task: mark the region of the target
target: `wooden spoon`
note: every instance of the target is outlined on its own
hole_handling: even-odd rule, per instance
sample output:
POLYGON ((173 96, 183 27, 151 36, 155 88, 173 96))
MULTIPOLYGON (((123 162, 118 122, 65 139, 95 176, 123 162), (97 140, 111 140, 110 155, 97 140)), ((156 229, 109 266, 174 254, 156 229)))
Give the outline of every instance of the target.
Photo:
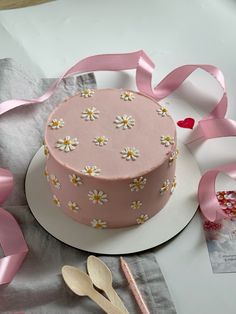
POLYGON ((53 0, 0 0, 0 9, 11 9, 18 8, 40 4, 51 1, 53 0))
POLYGON ((87 296, 90 298, 102 308, 106 313, 111 314, 122 314, 122 312, 109 301, 102 295, 94 289, 93 285, 91 280, 87 274, 79 270, 78 268, 70 266, 63 266, 62 271, 62 275, 68 287, 76 294, 80 296, 87 296))
POLYGON ((112 274, 110 270, 104 262, 100 259, 92 255, 88 257, 87 262, 87 267, 89 275, 94 285, 99 289, 104 291, 111 302, 113 304, 118 308, 125 314, 129 314, 129 313, 124 305, 122 301, 112 286, 112 274))

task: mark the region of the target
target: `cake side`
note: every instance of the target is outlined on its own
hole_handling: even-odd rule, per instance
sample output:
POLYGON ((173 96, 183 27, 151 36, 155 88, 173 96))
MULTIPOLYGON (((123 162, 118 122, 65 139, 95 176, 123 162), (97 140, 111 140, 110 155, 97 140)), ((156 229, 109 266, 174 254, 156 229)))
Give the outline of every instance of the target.
POLYGON ((50 156, 48 157, 45 174, 47 176, 52 194, 52 201, 59 207, 65 211, 65 213, 81 223, 97 227, 99 222, 104 224, 102 227, 113 228, 126 227, 142 223, 156 214, 164 207, 174 190, 176 184, 175 173, 175 162, 168 159, 156 169, 143 176, 140 176, 132 179, 116 180, 111 181, 104 179, 91 176, 81 175, 77 172, 72 172, 58 163, 50 156))

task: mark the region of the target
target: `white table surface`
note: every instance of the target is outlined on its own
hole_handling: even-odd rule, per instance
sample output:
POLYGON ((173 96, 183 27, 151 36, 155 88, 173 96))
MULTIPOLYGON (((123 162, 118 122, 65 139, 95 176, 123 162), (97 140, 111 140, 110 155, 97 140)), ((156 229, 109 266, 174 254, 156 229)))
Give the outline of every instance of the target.
MULTIPOLYGON (((225 75, 229 98, 228 118, 236 119, 236 60, 236 2, 232 0, 206 0, 194 1, 184 0, 120 1, 104 0, 97 1, 59 0, 54 2, 34 7, 0 12, 0 58, 12 57, 35 73, 51 77, 57 76, 80 59, 93 54, 127 52, 144 49, 157 65, 153 81, 157 82, 175 67, 190 63, 207 63, 217 65, 225 75)), ((157 250, 156 255, 172 295, 178 314, 236 314, 236 274, 213 274, 211 268, 205 241, 198 214, 183 231, 174 239, 157 250)), ((235 160, 236 151, 235 138, 215 139, 204 143, 195 154, 202 172, 214 166, 235 160)), ((184 86, 193 93, 198 91, 200 102, 204 103, 204 99, 211 103, 213 99, 220 99, 220 90, 213 80, 202 73, 193 75, 184 86)), ((114 73, 98 73, 97 78, 99 87, 123 86, 134 88, 132 76, 120 76, 114 73)), ((224 177, 220 177, 217 188, 236 188, 235 182, 226 182, 224 177)), ((190 114, 196 118, 202 115, 204 110, 195 107, 190 114)), ((182 102, 186 109, 186 117, 189 113, 188 104, 182 102)))

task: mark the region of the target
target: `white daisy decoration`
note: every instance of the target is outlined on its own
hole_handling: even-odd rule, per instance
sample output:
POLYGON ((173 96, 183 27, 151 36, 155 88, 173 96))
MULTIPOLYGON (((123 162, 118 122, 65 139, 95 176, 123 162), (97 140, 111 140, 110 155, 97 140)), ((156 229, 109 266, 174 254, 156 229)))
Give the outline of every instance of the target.
POLYGON ((102 219, 93 219, 91 222, 92 227, 96 228, 97 229, 102 229, 107 227, 107 223, 106 222, 101 220, 102 219))
POLYGON ((135 119, 131 116, 129 116, 125 114, 121 115, 123 116, 117 116, 114 122, 115 123, 117 128, 122 128, 123 130, 130 129, 135 125, 135 119))
POLYGON ((92 190, 94 191, 89 191, 88 195, 89 199, 90 200, 95 204, 103 205, 104 203, 108 201, 107 196, 108 195, 103 192, 104 191, 92 190))
POLYGON ((51 183, 55 188, 60 189, 61 185, 57 177, 53 174, 51 175, 50 176, 51 183))
POLYGON ((62 118, 60 119, 54 119, 47 125, 50 127, 52 128, 50 129, 58 129, 63 127, 64 126, 64 122, 62 118))
POLYGON ((46 168, 45 167, 44 174, 45 175, 48 182, 50 181, 50 177, 48 172, 46 168))
POLYGON ((162 195, 169 190, 170 182, 168 178, 167 180, 163 182, 162 188, 160 190, 160 194, 162 195))
POLYGON ((82 181, 80 177, 75 174, 71 174, 73 175, 69 175, 69 179, 71 183, 75 186, 78 186, 82 184, 82 181))
POLYGON ((68 206, 73 212, 77 212, 79 208, 78 204, 76 202, 70 201, 68 202, 68 206))
POLYGON ((133 160, 131 161, 135 161, 140 155, 140 154, 139 150, 134 147, 126 147, 120 152, 122 156, 122 158, 123 158, 127 160, 128 161, 133 160))
POLYGON ((135 98, 134 93, 133 93, 129 91, 125 91, 121 94, 120 98, 124 100, 125 101, 131 101, 135 98))
POLYGON ((162 106, 160 106, 160 108, 156 110, 159 116, 160 115, 162 117, 168 116, 169 115, 168 110, 168 109, 162 106))
POLYGON ((67 152, 73 151, 79 143, 79 142, 77 138, 72 138, 69 136, 67 136, 63 139, 58 139, 56 144, 56 148, 57 148, 62 151, 67 152))
POLYGON ((95 92, 93 89, 87 89, 89 88, 82 90, 80 94, 81 97, 87 98, 92 97, 95 92))
POLYGON ((142 177, 136 178, 134 179, 132 183, 129 184, 129 186, 132 192, 135 191, 137 192, 138 191, 143 189, 147 181, 147 179, 141 176, 142 177))
POLYGON ((169 166, 173 164, 172 163, 176 160, 179 153, 179 152, 178 148, 176 151, 172 152, 171 153, 169 159, 169 166))
POLYGON ((56 206, 60 207, 61 205, 61 204, 59 200, 56 196, 57 195, 53 195, 53 202, 56 206))
POLYGON ((44 154, 48 159, 49 155, 49 151, 47 146, 45 144, 44 147, 44 154))
POLYGON ((166 147, 170 147, 168 146, 173 145, 175 144, 174 139, 174 138, 168 135, 164 136, 165 135, 161 136, 160 141, 161 139, 161 144, 165 146, 166 147))
POLYGON ((84 169, 81 170, 82 173, 89 176, 98 176, 100 174, 101 170, 102 169, 100 169, 95 166, 85 166, 84 169))
POLYGON ((171 188, 170 192, 172 195, 177 185, 176 178, 175 176, 171 184, 171 188))
POLYGON ((138 200, 136 201, 132 201, 131 206, 132 209, 140 209, 142 205, 142 202, 138 200))
POLYGON ((138 224, 142 224, 146 222, 149 218, 147 214, 143 214, 141 215, 136 219, 137 223, 138 224))
POLYGON ((82 113, 81 118, 82 118, 86 121, 95 121, 93 120, 98 119, 99 115, 100 112, 94 107, 92 107, 85 109, 82 113))
POLYGON ((107 138, 104 136, 98 136, 94 138, 93 143, 95 143, 95 145, 99 146, 103 146, 107 144, 108 142, 108 138, 107 138))

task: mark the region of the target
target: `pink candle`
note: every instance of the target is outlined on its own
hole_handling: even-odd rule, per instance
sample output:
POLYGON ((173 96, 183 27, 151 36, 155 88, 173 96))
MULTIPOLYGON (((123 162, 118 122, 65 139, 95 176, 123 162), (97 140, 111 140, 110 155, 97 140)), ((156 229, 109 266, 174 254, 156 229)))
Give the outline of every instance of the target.
POLYGON ((130 288, 141 311, 142 314, 150 314, 150 313, 147 307, 139 290, 136 283, 134 278, 128 266, 128 265, 122 257, 120 257, 121 265, 121 267, 128 282, 130 286, 130 288))

